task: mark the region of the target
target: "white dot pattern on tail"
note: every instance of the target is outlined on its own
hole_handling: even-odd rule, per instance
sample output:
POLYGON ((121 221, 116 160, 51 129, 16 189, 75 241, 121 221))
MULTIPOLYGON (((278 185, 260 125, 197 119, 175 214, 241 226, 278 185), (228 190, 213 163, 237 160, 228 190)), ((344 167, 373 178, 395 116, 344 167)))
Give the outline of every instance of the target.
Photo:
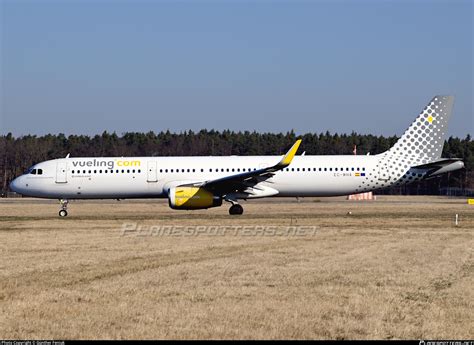
POLYGON ((422 179, 425 173, 419 169, 411 168, 415 166, 428 163, 435 161, 441 157, 443 147, 447 132, 447 125, 451 113, 454 97, 452 96, 435 96, 423 110, 416 119, 404 133, 391 149, 379 155, 379 159, 375 170, 367 173, 365 179, 358 187, 358 192, 362 192, 392 185, 399 185, 416 181, 422 179))

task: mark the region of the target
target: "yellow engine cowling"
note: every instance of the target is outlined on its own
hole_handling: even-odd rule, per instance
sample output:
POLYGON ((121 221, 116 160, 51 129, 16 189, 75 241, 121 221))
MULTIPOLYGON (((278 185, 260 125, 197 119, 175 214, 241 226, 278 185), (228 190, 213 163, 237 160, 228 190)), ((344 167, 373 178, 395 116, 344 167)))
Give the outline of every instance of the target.
POLYGON ((222 198, 216 196, 204 188, 184 186, 177 186, 169 189, 168 195, 169 201, 169 206, 174 209, 184 209, 188 210, 195 209, 205 209, 222 205, 222 198))

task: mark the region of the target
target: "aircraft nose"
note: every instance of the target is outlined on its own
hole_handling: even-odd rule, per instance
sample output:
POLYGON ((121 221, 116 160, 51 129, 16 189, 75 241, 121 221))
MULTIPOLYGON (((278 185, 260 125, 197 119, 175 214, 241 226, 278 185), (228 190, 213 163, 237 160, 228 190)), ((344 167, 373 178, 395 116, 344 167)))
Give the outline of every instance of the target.
POLYGON ((9 184, 11 190, 17 193, 21 193, 20 182, 21 176, 16 178, 9 184))

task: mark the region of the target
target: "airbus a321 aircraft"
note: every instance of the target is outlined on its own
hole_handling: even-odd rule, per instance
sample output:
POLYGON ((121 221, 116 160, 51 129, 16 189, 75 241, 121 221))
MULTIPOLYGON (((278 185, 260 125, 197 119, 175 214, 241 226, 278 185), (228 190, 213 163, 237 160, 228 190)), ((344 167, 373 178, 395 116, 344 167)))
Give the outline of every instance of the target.
POLYGON ((69 157, 41 162, 31 167, 25 174, 18 177, 10 184, 12 190, 27 196, 60 199, 61 203, 60 217, 67 216, 68 199, 168 198, 170 208, 179 210, 204 209, 220 206, 226 201, 232 204, 229 210, 230 215, 240 215, 244 211, 238 200, 268 197, 338 196, 371 191, 390 186, 404 184, 463 168, 464 163, 458 159, 445 159, 441 157, 454 98, 450 96, 435 96, 390 150, 379 154, 363 156, 351 155, 324 156, 308 155, 295 156, 302 140, 297 140, 284 156, 163 157, 118 157, 76 158, 69 157))

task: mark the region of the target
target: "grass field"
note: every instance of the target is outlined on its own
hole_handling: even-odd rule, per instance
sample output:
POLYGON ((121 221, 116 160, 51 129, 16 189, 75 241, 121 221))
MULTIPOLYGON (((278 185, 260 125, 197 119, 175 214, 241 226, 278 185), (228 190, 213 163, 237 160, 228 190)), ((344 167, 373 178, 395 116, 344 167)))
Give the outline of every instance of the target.
POLYGON ((303 338, 346 339, 377 338, 472 338, 474 334, 474 259, 474 205, 467 205, 466 200, 431 197, 380 197, 376 202, 349 202, 341 198, 288 200, 278 199, 246 203, 244 216, 228 216, 226 207, 201 211, 172 211, 164 201, 133 201, 71 202, 68 217, 61 220, 57 215, 60 206, 55 202, 29 199, 0 199, 0 338, 139 338, 303 338), (151 226, 184 226, 247 226, 251 230, 227 233, 167 234, 121 230, 124 224, 137 224, 146 230, 151 226), (314 233, 284 235, 289 226, 316 229, 314 233), (274 236, 253 230, 250 226, 272 226, 281 232, 274 236), (453 225, 456 212, 460 218, 459 226, 453 225))

